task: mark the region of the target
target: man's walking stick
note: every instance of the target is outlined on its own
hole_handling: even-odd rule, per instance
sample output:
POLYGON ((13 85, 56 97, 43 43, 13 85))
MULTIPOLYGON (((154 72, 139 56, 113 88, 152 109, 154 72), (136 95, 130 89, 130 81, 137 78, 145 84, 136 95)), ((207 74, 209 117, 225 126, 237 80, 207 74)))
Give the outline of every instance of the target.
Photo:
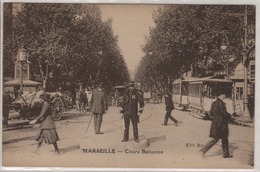
POLYGON ((85 134, 87 134, 87 132, 89 128, 91 121, 93 117, 94 113, 92 113, 91 117, 86 130, 85 134))

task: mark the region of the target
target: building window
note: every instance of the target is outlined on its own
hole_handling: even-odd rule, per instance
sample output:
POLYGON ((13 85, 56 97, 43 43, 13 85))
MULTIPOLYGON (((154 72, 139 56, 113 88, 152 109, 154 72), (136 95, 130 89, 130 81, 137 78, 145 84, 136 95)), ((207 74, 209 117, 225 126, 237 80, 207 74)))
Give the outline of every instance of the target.
MULTIPOLYGON (((29 68, 28 64, 24 64, 23 66, 22 75, 23 79, 29 79, 29 68)), ((16 69, 15 75, 15 79, 20 79, 21 72, 20 74, 21 70, 21 64, 16 64, 15 71, 16 69)))
POLYGON ((243 87, 236 87, 236 100, 243 100, 243 87))

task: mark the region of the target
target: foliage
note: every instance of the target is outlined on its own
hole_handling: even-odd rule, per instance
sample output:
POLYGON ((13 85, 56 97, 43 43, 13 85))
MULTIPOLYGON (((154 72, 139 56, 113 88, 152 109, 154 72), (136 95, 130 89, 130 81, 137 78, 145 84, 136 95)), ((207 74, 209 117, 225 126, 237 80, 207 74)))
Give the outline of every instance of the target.
MULTIPOLYGON (((4 41, 4 45, 14 52, 17 52, 18 47, 24 45, 29 53, 29 59, 33 64, 34 68, 33 73, 42 75, 45 84, 50 77, 55 77, 58 79, 60 74, 70 75, 75 81, 89 85, 93 84, 98 80, 102 80, 108 89, 115 85, 125 83, 129 78, 129 76, 126 65, 117 44, 117 37, 113 35, 112 26, 112 19, 104 22, 101 19, 101 11, 97 5, 75 4, 57 4, 25 3, 22 10, 13 18, 13 40, 14 44, 12 48, 8 45, 8 41, 4 41)), ((4 56, 4 60, 10 58, 10 56, 4 56)))
MULTIPOLYGON (((243 17, 245 6, 211 5, 166 5, 154 12, 154 21, 156 25, 155 27, 150 29, 150 36, 148 37, 143 49, 145 55, 141 61, 136 75, 136 79, 144 84, 147 83, 151 87, 148 89, 158 89, 163 85, 165 89, 174 79, 181 77, 183 73, 191 70, 194 76, 205 76, 214 74, 225 69, 227 61, 230 57, 234 57, 235 61, 229 66, 233 67, 241 61, 245 34, 243 28, 244 19, 243 17), (228 44, 228 49, 225 51, 221 50, 220 46, 224 43, 228 44), (233 15, 239 13, 239 16, 233 15)), ((255 6, 248 6, 248 11, 251 13, 248 17, 248 22, 250 30, 248 36, 249 40, 254 42, 255 34, 255 16, 251 14, 255 14, 255 6)))

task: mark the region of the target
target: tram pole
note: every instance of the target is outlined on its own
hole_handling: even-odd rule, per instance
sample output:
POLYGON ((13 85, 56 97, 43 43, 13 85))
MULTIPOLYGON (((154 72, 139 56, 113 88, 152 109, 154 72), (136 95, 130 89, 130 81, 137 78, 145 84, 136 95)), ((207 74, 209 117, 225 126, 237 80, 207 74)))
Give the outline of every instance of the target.
MULTIPOLYGON (((251 119, 249 110, 248 105, 248 74, 246 61, 248 60, 248 55, 246 55, 243 57, 243 61, 244 79, 244 85, 243 94, 244 92, 243 99, 243 112, 242 116, 238 119, 238 121, 245 122, 252 122, 252 119, 251 119)), ((245 51, 248 45, 248 37, 247 39, 248 35, 248 23, 247 18, 249 14, 248 15, 247 5, 245 5, 245 9, 244 14, 236 13, 224 13, 230 16, 243 16, 244 24, 244 32, 244 49, 245 51)))
MULTIPOLYGON (((244 90, 243 107, 243 113, 240 119, 239 120, 243 122, 252 122, 252 119, 251 119, 249 110, 248 105, 248 74, 246 62, 248 57, 246 54, 244 57, 243 63, 244 67, 243 69, 244 71, 244 90)), ((244 31, 245 29, 245 48, 246 48, 248 44, 247 43, 247 36, 248 32, 247 34, 248 29, 247 18, 247 6, 245 6, 244 21, 245 27, 244 31)))

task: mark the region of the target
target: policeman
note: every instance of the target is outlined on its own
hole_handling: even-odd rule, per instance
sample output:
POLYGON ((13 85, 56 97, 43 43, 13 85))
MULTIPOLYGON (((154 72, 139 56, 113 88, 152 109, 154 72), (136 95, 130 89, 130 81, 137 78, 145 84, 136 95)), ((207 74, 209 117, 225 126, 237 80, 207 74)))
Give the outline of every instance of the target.
POLYGON ((139 117, 142 113, 143 112, 144 102, 143 98, 138 91, 134 86, 135 86, 134 82, 132 82, 128 84, 128 87, 123 97, 121 108, 121 113, 123 113, 124 119, 125 130, 124 131, 124 137, 122 141, 123 142, 125 142, 129 140, 129 130, 130 120, 131 120, 133 128, 134 140, 135 142, 139 143, 138 131, 138 127, 139 117), (138 102, 139 104, 139 112, 138 109, 138 102))

